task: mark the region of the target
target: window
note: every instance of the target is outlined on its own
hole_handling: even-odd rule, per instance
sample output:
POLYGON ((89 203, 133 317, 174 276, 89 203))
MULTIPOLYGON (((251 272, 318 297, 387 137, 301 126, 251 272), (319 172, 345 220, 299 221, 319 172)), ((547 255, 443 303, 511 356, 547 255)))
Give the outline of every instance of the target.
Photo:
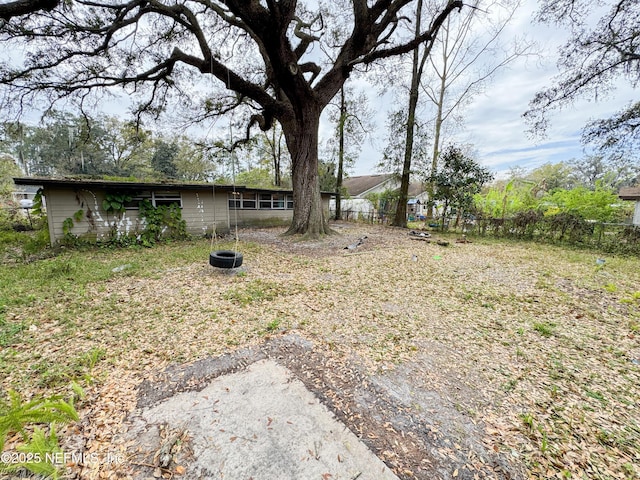
POLYGON ((230 209, 293 209, 293 199, 292 195, 286 195, 283 193, 258 193, 236 192, 228 194, 228 204, 230 209))
POLYGON ((242 208, 245 209, 255 209, 257 204, 256 199, 256 195, 254 192, 253 194, 243 193, 242 196, 242 208))
POLYGON ((152 192, 152 203, 155 208, 162 205, 168 205, 177 204, 182 209, 182 200, 180 192, 170 191, 158 191, 156 192, 152 192))
POLYGON ((259 207, 261 209, 272 209, 271 194, 260 194, 260 198, 259 207))
POLYGON ((235 193, 229 193, 228 196, 228 201, 229 209, 240 209, 241 207, 241 201, 240 197, 241 195, 242 194, 238 193, 233 192, 235 193))
POLYGON ((137 192, 131 196, 131 201, 125 203, 125 210, 139 210, 139 204, 144 200, 152 201, 152 193, 149 191, 144 191, 142 192, 137 192))
POLYGON ((230 209, 256 209, 256 193, 247 193, 233 192, 228 194, 228 203, 230 209))
POLYGON ((138 210, 140 202, 147 200, 155 207, 163 205, 170 205, 175 204, 182 209, 182 200, 180 192, 172 191, 160 191, 156 192, 150 191, 145 191, 141 192, 138 192, 132 195, 131 201, 125 203, 125 208, 128 210, 138 210))
POLYGON ((272 197, 272 208, 275 209, 284 209, 285 207, 285 195, 283 194, 273 194, 272 197))
POLYGON ((259 209, 293 209, 293 198, 291 195, 287 195, 279 193, 267 194, 259 194, 259 209))

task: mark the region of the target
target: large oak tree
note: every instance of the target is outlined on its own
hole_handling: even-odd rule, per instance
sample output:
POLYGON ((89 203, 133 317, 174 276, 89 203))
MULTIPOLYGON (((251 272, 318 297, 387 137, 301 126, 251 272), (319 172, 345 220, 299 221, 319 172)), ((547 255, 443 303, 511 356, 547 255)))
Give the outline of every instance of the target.
POLYGON ((419 45, 431 46, 439 28, 449 15, 463 6, 462 0, 442 0, 433 17, 416 36, 404 39, 397 27, 409 17, 416 0, 359 0, 331 5, 314 2, 306 4, 293 0, 75 0, 55 9, 13 19, 0 29, 0 39, 14 66, 18 59, 14 52, 26 49, 24 60, 18 67, 2 66, 0 84, 5 86, 3 108, 29 105, 44 93, 49 103, 71 98, 78 99, 84 109, 93 94, 120 87, 137 100, 135 111, 156 114, 177 106, 199 121, 235 109, 244 112, 248 126, 257 125, 267 131, 276 119, 281 124, 291 156, 294 204, 293 220, 289 232, 317 236, 329 232, 322 208, 318 178, 318 130, 321 113, 354 70, 389 57, 409 53, 419 45), (348 37, 338 45, 331 45, 322 35, 330 29, 324 18, 337 18, 348 23, 348 37), (335 9, 344 9, 343 15, 335 15, 335 9), (331 14, 323 15, 326 8, 332 8, 331 14), (206 81, 207 76, 215 78, 216 82, 206 81))

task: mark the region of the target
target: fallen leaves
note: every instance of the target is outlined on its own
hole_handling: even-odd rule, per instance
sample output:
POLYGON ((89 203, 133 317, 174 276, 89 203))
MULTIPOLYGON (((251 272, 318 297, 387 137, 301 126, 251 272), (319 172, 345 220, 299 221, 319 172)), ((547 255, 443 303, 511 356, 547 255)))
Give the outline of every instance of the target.
MULTIPOLYGON (((627 301, 640 285, 640 260, 633 258, 609 258, 605 269, 594 272, 591 252, 569 252, 544 245, 488 242, 452 243, 445 249, 435 243, 413 242, 403 231, 370 226, 345 225, 342 234, 313 244, 279 237, 279 230, 242 230, 240 249, 245 251, 245 274, 233 276, 212 270, 205 261, 186 260, 178 268, 116 276, 88 285, 81 295, 43 299, 10 308, 6 318, 29 325, 24 342, 2 361, 22 365, 6 375, 2 387, 38 380, 29 387, 35 392, 46 388, 45 379, 56 365, 66 365, 97 346, 106 352, 106 360, 97 363, 89 373, 95 381, 80 409, 83 416, 80 429, 88 451, 108 451, 128 412, 135 408, 137 384, 160 374, 168 363, 184 363, 262 342, 265 336, 292 329, 341 357, 357 354, 371 372, 393 370, 438 346, 431 368, 422 372, 417 381, 442 394, 486 429, 486 447, 524 460, 532 478, 551 478, 560 475, 594 478, 622 478, 640 475, 640 419, 638 411, 640 392, 640 346, 636 329, 640 321, 640 303, 627 301), (344 245, 366 236, 356 255, 345 253, 344 245), (535 325, 554 325, 542 333, 535 325), (530 425, 523 423, 523 415, 530 415, 530 425)), ((108 466, 91 466, 78 473, 83 479, 112 474, 108 466)), ((441 451, 441 455, 456 457, 456 450, 441 451)), ((403 452, 383 452, 390 458, 403 452)), ((177 246, 170 253, 189 247, 177 246)))

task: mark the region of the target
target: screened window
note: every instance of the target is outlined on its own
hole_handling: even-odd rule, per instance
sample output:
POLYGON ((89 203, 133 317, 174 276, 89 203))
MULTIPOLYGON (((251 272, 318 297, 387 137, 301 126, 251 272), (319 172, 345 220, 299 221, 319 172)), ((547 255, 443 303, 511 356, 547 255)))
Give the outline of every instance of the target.
POLYGON ((170 191, 160 191, 156 192, 152 192, 152 203, 154 207, 165 205, 169 206, 170 205, 175 204, 182 208, 182 198, 180 192, 170 191))
POLYGON ((272 208, 275 209, 284 209, 285 207, 285 195, 283 194, 273 194, 272 197, 272 208))
POLYGON ((125 208, 128 210, 137 210, 141 202, 145 200, 150 201, 153 206, 155 207, 163 205, 170 205, 175 204, 182 208, 182 200, 180 192, 172 191, 144 191, 132 195, 131 201, 125 203, 125 208))
POLYGON ((259 209, 293 209, 293 198, 291 195, 287 195, 278 193, 264 193, 259 195, 259 209))
POLYGON ((125 210, 139 210, 139 204, 144 200, 152 201, 152 193, 149 191, 145 191, 143 192, 139 192, 132 196, 131 200, 125 203, 125 210))
POLYGON ((271 209, 272 207, 272 203, 271 194, 260 194, 259 208, 262 209, 271 209))
POLYGON ((255 209, 257 204, 256 195, 255 193, 249 193, 233 192, 228 194, 228 203, 230 209, 255 209))
POLYGON ((241 200, 240 193, 229 193, 228 196, 228 204, 230 209, 240 209, 241 207, 241 200))
POLYGON ((243 193, 242 196, 242 208, 245 209, 255 209, 257 205, 256 197, 255 193, 251 194, 243 193))

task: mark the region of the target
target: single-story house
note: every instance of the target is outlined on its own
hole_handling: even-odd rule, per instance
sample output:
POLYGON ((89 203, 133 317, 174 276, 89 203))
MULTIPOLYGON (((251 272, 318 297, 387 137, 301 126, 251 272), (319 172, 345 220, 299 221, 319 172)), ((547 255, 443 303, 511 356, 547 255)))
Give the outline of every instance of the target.
MULTIPOLYGON (((371 194, 377 194, 382 193, 388 190, 398 190, 400 187, 400 181, 397 176, 390 174, 375 174, 373 175, 357 176, 345 178, 343 182, 343 186, 348 193, 349 198, 343 198, 341 202, 342 211, 369 214, 374 208, 370 201, 366 198, 371 194)), ((427 209, 428 194, 424 190, 421 182, 414 182, 409 185, 408 195, 407 214, 412 216, 423 215, 427 209)), ((335 210, 335 201, 331 200, 330 209, 333 213, 335 210)))
POLYGON ((630 187, 622 188, 619 193, 618 196, 620 199, 630 201, 635 201, 635 208, 632 223, 634 225, 640 225, 640 185, 635 187, 630 187))
MULTIPOLYGON (((188 233, 195 235, 203 235, 214 232, 221 233, 227 232, 236 226, 266 226, 285 225, 293 219, 293 196, 291 190, 249 188, 245 186, 221 185, 202 183, 137 182, 82 179, 31 178, 14 178, 15 185, 33 185, 41 187, 45 198, 51 242, 55 243, 64 237, 65 221, 68 229, 72 219, 71 234, 100 241, 109 239, 113 234, 120 235, 135 235, 144 230, 144 219, 138 216, 141 200, 148 200, 154 206, 178 204, 188 233), (130 198, 123 213, 117 214, 106 212, 102 204, 108 195, 125 195, 130 198)), ((332 193, 322 193, 323 204, 327 214, 332 193)))

